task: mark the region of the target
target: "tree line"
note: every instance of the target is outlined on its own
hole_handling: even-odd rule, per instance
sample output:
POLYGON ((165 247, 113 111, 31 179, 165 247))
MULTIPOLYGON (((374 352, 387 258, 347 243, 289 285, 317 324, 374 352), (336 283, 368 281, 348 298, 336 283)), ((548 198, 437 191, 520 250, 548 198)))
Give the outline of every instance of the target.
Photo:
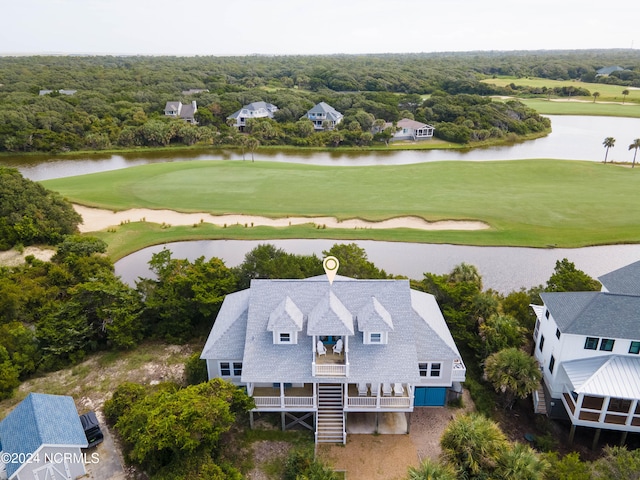
MULTIPOLYGON (((479 81, 493 75, 537 76, 554 79, 579 79, 593 73, 595 80, 637 86, 640 66, 636 56, 625 50, 571 52, 504 52, 386 55, 283 56, 269 57, 0 57, 0 98, 4 107, 0 112, 0 152, 54 152, 196 144, 239 146, 242 141, 225 122, 229 115, 252 101, 263 100, 279 106, 274 122, 255 137, 263 144, 306 146, 370 145, 373 140, 370 123, 378 119, 390 123, 407 116, 436 126, 436 136, 440 130, 439 122, 451 123, 428 115, 421 95, 505 95, 523 93, 544 95, 548 92, 498 87, 479 81), (299 121, 306 111, 321 100, 327 102, 346 116, 340 135, 313 135, 309 123, 299 121), (177 100, 188 103, 194 100, 198 103, 197 126, 163 117, 165 102, 177 100), (595 69, 617 63, 627 69, 605 77, 595 77, 595 69), (74 95, 60 94, 62 89, 77 90, 74 95), (195 94, 185 94, 189 89, 205 90, 195 94), (43 89, 52 90, 50 94, 40 95, 43 89)), ((470 128, 481 133, 453 135, 448 125, 442 128, 444 140, 470 142, 487 137, 485 132, 502 126, 492 124, 490 128, 470 128)), ((533 126, 524 118, 512 123, 525 126, 508 131, 520 135, 533 126)), ((553 94, 568 96, 580 94, 576 89, 560 89, 553 94)), ((458 124, 468 123, 467 115, 457 115, 453 120, 458 124)))

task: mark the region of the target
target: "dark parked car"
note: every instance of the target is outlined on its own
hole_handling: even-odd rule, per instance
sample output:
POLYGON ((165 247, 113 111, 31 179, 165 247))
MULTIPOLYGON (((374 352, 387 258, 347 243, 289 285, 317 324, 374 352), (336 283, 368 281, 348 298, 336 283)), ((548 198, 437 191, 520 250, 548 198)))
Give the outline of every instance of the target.
POLYGON ((104 436, 100 428, 95 412, 91 411, 85 414, 79 416, 87 439, 89 448, 93 447, 97 445, 103 441, 104 436))

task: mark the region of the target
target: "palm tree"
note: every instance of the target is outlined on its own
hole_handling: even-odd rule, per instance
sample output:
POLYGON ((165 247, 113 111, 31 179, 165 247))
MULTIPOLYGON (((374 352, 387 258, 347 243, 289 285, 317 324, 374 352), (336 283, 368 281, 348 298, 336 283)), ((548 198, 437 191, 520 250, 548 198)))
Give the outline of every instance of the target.
POLYGON ((247 137, 246 140, 246 145, 250 152, 251 152, 252 162, 254 162, 254 154, 255 150, 259 147, 260 143, 260 141, 254 137, 247 137))
POLYGON ((427 458, 417 467, 409 467, 408 474, 408 480, 454 480, 459 479, 455 469, 450 465, 437 462, 427 458))
POLYGON ((492 478, 508 480, 510 479, 529 480, 536 480, 544 477, 544 474, 550 467, 547 461, 540 457, 530 446, 515 442, 512 447, 504 451, 498 460, 497 475, 492 478))
POLYGON ((482 289, 482 278, 477 268, 473 265, 462 262, 454 267, 450 273, 448 280, 454 283, 466 282, 476 284, 481 291, 482 289))
POLYGON ((627 96, 629 95, 629 90, 627 89, 626 89, 622 91, 623 97, 623 102, 622 102, 624 105, 626 97, 627 96))
POLYGON ((594 104, 596 101, 597 97, 601 96, 600 95, 600 93, 596 91, 597 92, 593 92, 592 96, 594 97, 594 104))
POLYGON ((636 159, 637 152, 640 147, 640 138, 638 138, 634 140, 634 142, 630 145, 629 146, 629 150, 634 149, 634 155, 632 164, 632 168, 634 168, 636 159))
POLYGON ((505 409, 511 409, 517 398, 525 398, 538 388, 542 376, 537 361, 532 357, 517 348, 507 348, 489 356, 485 362, 485 377, 492 385, 497 392, 502 393, 502 399, 505 409))
POLYGON ((451 421, 441 436, 440 443, 442 450, 443 459, 459 471, 459 478, 478 478, 491 472, 496 466, 497 462, 503 451, 509 447, 506 437, 495 422, 477 413, 473 413, 459 416, 451 421))
POLYGON ((603 142, 603 144, 606 149, 604 163, 608 162, 607 161, 608 152, 610 148, 614 147, 615 142, 615 138, 613 137, 606 137, 603 142))

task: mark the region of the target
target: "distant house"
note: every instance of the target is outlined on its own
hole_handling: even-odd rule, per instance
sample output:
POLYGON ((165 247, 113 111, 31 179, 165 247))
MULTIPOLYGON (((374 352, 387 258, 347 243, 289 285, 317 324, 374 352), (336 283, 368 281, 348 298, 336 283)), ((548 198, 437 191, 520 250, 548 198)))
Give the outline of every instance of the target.
POLYGON ((316 442, 345 443, 351 419, 364 418, 371 432, 383 433, 382 424, 391 418, 395 433, 408 433, 410 416, 415 407, 445 405, 449 396, 459 392, 466 373, 466 368, 434 296, 411 289, 408 280, 366 280, 337 276, 331 285, 324 275, 305 279, 278 280, 254 279, 249 288, 226 296, 201 355, 206 362, 209 378, 222 378, 245 388, 255 401, 255 408, 250 414, 265 412, 281 412, 283 429, 298 424, 315 431, 316 442))
POLYGON ((209 91, 208 89, 189 89, 181 92, 184 95, 190 95, 202 93, 206 92, 210 92, 209 91))
POLYGON ((618 71, 622 71, 625 69, 619 66, 607 66, 609 67, 604 67, 597 70, 596 72, 596 76, 607 76, 614 72, 618 71))
POLYGON ((544 305, 532 305, 537 317, 534 332, 535 354, 543 373, 542 389, 534 393, 534 407, 537 413, 546 414, 553 418, 569 419, 572 425, 572 438, 576 427, 603 429, 640 433, 640 261, 598 277, 603 286, 600 292, 549 292, 540 294, 544 305))
POLYGON ((40 90, 38 95, 42 96, 50 94, 56 92, 62 95, 66 95, 71 96, 78 92, 76 91, 78 90, 69 90, 65 89, 55 90, 48 90, 44 89, 46 90, 40 90))
POLYGON ((195 115, 197 111, 197 105, 196 101, 192 101, 191 104, 183 104, 178 101, 174 101, 170 102, 167 102, 164 111, 165 116, 168 116, 182 119, 191 124, 196 124, 195 115))
POLYGON ((307 112, 305 116, 307 118, 313 122, 315 130, 331 130, 343 120, 343 114, 339 112, 329 105, 324 102, 320 102, 307 112))
POLYGON ((86 474, 81 448, 87 448, 88 443, 72 397, 35 393, 31 393, 8 414, 0 423, 0 451, 4 452, 0 459, 0 472, 2 460, 15 459, 16 461, 5 462, 6 474, 9 480, 75 479, 86 474))
MULTIPOLYGON (((430 125, 406 118, 404 118, 397 122, 397 129, 391 141, 400 140, 414 140, 412 141, 432 139, 434 132, 434 127, 430 125)), ((393 125, 389 123, 382 128, 384 129, 393 125)))
POLYGON ((269 103, 263 101, 259 101, 244 106, 239 110, 235 112, 226 119, 230 120, 234 120, 233 126, 243 131, 248 119, 257 118, 273 118, 275 113, 278 109, 278 107, 269 103))

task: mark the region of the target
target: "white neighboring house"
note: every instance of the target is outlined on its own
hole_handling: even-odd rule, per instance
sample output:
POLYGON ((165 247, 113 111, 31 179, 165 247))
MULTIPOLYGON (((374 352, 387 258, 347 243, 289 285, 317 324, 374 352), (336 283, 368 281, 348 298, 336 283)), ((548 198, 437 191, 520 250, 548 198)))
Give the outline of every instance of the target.
POLYGON ((197 124, 195 117, 197 110, 197 105, 196 101, 193 101, 189 104, 183 104, 178 101, 170 101, 172 102, 167 102, 164 111, 164 115, 175 118, 179 118, 189 123, 193 124, 197 124))
POLYGON ((534 393, 534 407, 538 413, 546 413, 553 418, 568 418, 572 424, 571 438, 577 426, 597 428, 594 445, 598 438, 599 429, 617 430, 624 432, 640 432, 640 261, 598 277, 603 286, 600 292, 550 292, 541 294, 543 306, 532 305, 537 317, 534 334, 535 354, 543 373, 543 390, 534 393))
MULTIPOLYGON (((414 141, 432 139, 434 132, 434 127, 430 125, 415 121, 407 118, 403 118, 396 123, 397 129, 391 141, 400 140, 412 140, 414 141)), ((393 125, 390 123, 385 125, 384 129, 393 125)))
POLYGON ((3 454, 0 464, 4 461, 7 476, 9 480, 74 479, 86 475, 84 460, 81 449, 87 447, 88 443, 72 397, 35 393, 31 393, 0 422, 0 450, 3 454))
POLYGON ((231 120, 235 120, 233 126, 239 129, 240 131, 244 131, 244 128, 248 119, 257 118, 274 118, 274 114, 278 109, 278 107, 269 103, 263 101, 259 101, 244 106, 239 110, 235 112, 226 119, 231 120))
POLYGON ((409 426, 408 414, 417 406, 444 406, 452 388, 459 392, 466 373, 466 369, 436 301, 432 295, 411 289, 408 280, 360 280, 337 276, 332 284, 324 275, 301 280, 253 280, 250 288, 226 296, 201 355, 206 360, 209 379, 219 377, 245 387, 257 405, 251 413, 252 424, 254 412, 281 412, 283 429, 299 424, 315 431, 317 442, 345 442, 349 425, 348 416, 351 412, 368 413, 373 434, 378 424, 378 413, 396 413, 397 424, 402 426, 402 433, 407 433, 409 426))
POLYGON ((343 114, 339 112, 329 105, 324 102, 320 102, 307 112, 305 116, 307 118, 313 122, 315 130, 332 130, 343 120, 343 114))

